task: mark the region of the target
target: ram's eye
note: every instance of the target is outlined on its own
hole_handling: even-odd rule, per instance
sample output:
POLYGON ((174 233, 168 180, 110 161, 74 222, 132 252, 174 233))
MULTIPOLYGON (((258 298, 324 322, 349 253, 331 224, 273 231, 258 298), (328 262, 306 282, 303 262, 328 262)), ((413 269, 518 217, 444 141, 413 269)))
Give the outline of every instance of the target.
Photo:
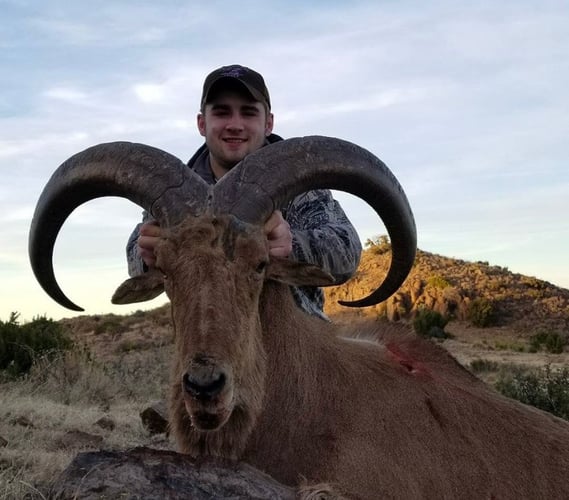
POLYGON ((265 261, 261 261, 257 266, 256 269, 255 269, 257 273, 261 274, 266 268, 268 264, 268 261, 264 260, 265 261))

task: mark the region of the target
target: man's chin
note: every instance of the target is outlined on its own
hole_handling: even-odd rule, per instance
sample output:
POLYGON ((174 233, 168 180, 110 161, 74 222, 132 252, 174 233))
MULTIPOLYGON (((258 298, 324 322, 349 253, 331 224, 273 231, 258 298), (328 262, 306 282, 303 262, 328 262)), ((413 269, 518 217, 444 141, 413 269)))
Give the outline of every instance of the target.
POLYGON ((245 158, 249 153, 248 151, 244 151, 236 154, 227 155, 225 159, 225 162, 224 167, 228 170, 230 170, 245 158))

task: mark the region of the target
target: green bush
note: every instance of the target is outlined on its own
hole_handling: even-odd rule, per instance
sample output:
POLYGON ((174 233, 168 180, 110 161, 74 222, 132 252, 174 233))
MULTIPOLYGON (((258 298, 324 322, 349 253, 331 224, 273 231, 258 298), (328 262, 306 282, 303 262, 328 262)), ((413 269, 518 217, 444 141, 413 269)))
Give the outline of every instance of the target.
POLYGON ((467 316, 469 320, 474 326, 483 328, 495 324, 496 320, 496 314, 492 302, 484 298, 476 298, 469 305, 467 313, 467 316))
POLYGON ((530 352, 537 352, 545 348, 548 352, 556 354, 562 353, 567 342, 565 336, 561 335, 557 332, 541 331, 530 337, 530 352))
POLYGON ((439 313, 435 311, 425 308, 421 308, 417 313, 413 321, 413 327, 416 333, 424 337, 448 338, 448 335, 444 330, 449 320, 439 313))
POLYGON ((58 323, 50 319, 43 317, 34 318, 31 322, 20 325, 18 321, 18 313, 12 313, 9 320, 5 322, 0 321, 0 370, 4 371, 8 376, 18 376, 29 372, 35 358, 40 355, 44 355, 54 351, 72 348, 72 342, 65 329, 58 323))
POLYGON ((445 278, 440 275, 433 275, 427 279, 427 284, 434 288, 442 290, 450 286, 450 284, 445 278))
POLYGON ((504 395, 553 414, 569 421, 569 367, 556 371, 547 366, 543 369, 535 371, 526 371, 518 369, 506 374, 501 374, 496 384, 496 388, 504 395))
POLYGON ((373 238, 369 238, 364 245, 368 250, 374 254, 378 255, 382 255, 391 251, 391 246, 388 235, 380 235, 373 238))

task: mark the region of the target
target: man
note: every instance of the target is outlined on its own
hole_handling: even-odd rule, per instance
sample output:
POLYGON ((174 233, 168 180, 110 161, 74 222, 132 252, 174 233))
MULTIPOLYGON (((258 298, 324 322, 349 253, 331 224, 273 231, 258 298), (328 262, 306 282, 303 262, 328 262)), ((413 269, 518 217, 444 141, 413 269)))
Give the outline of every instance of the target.
MULTIPOLYGON (((206 77, 203 87, 200 111, 197 117, 197 128, 206 141, 188 162, 188 167, 196 171, 206 182, 215 183, 247 155, 270 143, 283 139, 272 133, 274 120, 268 91, 262 76, 252 69, 238 65, 231 65, 216 69, 206 77)), ((296 260, 316 264, 332 275, 338 284, 348 280, 356 270, 361 252, 361 245, 357 233, 340 206, 328 190, 315 190, 298 196, 281 211, 276 210, 264 224, 271 256, 290 257, 296 260)), ((136 227, 127 244, 128 271, 131 276, 139 275, 155 265, 154 248, 161 234, 161 228, 145 214, 143 222, 136 227)), ((323 311, 324 296, 322 290, 316 287, 292 287, 293 294, 300 307, 307 312, 325 319, 323 311)))

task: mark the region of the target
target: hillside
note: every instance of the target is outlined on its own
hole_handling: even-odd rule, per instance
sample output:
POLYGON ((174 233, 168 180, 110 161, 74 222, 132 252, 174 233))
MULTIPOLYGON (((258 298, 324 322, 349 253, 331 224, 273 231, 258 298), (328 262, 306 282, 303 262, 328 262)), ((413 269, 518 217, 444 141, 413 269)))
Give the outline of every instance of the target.
MULTIPOLYGON (((488 326, 500 326, 513 328, 521 334, 530 334, 542 328, 569 333, 569 291, 533 277, 509 272, 506 268, 490 265, 486 262, 470 262, 446 257, 418 250, 414 266, 409 276, 398 292, 382 304, 358 310, 356 314, 367 317, 386 317, 390 320, 408 319, 422 307, 434 310, 455 320, 469 321, 473 301, 486 304, 492 309, 492 317, 488 326)), ((367 295, 379 285, 387 272, 391 256, 389 243, 371 244, 363 253, 359 268, 355 276, 343 286, 325 289, 327 312, 331 315, 346 314, 346 308, 337 304, 337 300, 353 300, 367 295)))

